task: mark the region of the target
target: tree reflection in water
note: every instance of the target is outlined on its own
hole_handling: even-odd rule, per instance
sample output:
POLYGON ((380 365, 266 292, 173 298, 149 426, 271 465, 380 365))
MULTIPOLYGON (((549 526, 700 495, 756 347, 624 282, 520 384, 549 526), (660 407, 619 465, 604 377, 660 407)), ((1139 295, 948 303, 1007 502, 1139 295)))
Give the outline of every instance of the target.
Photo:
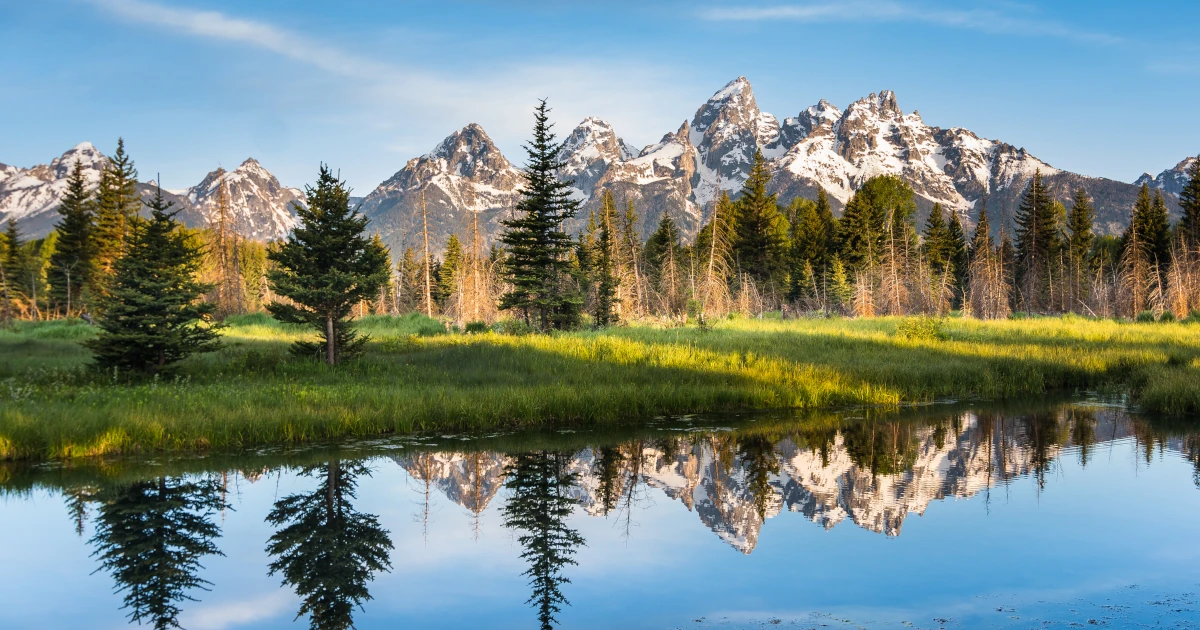
POLYGON ((308 614, 312 630, 338 630, 353 627, 353 609, 371 598, 367 585, 376 572, 390 570, 389 552, 393 547, 388 531, 381 527, 375 515, 357 512, 351 503, 355 497, 356 477, 369 474, 369 469, 362 463, 333 460, 327 464, 305 469, 303 474, 317 476, 321 481, 313 492, 293 494, 278 500, 267 517, 267 523, 283 527, 270 538, 267 552, 276 558, 269 566, 269 575, 282 574, 284 584, 292 586, 303 601, 295 618, 308 614))
POLYGON ((551 630, 557 621, 556 614, 562 611, 560 605, 569 605, 559 586, 571 581, 561 573, 565 566, 577 564, 571 556, 586 542, 577 531, 567 526, 566 521, 577 501, 568 495, 576 476, 567 470, 572 457, 562 452, 540 451, 516 455, 507 469, 508 480, 505 485, 511 494, 503 511, 505 527, 521 531, 518 541, 523 550, 521 556, 530 566, 522 575, 528 576, 533 593, 527 602, 536 608, 542 630, 551 630))
POLYGON ((221 533, 210 517, 226 507, 219 483, 214 479, 160 478, 102 490, 92 496, 100 503, 96 518, 96 530, 91 542, 96 548, 93 555, 99 557, 102 568, 111 572, 117 592, 124 593, 124 607, 130 609, 129 617, 132 621, 152 625, 157 629, 178 627, 179 601, 195 599, 187 593, 193 589, 205 589, 209 582, 198 577, 201 558, 206 555, 223 555, 213 542, 221 533))

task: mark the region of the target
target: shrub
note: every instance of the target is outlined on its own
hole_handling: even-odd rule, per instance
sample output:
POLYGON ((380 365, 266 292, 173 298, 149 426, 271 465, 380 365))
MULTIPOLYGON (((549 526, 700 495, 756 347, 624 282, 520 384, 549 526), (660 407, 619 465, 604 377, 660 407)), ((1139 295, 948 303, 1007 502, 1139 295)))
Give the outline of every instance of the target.
POLYGON ((463 331, 468 334, 488 332, 490 329, 486 322, 480 321, 467 322, 463 331))
POLYGON ((1137 314, 1135 321, 1141 323, 1152 323, 1156 321, 1156 319, 1152 311, 1143 311, 1137 314))
POLYGON ((902 319, 896 326, 896 337, 916 341, 936 341, 944 338, 943 326, 940 320, 930 317, 914 317, 902 319))
POLYGON ((1165 311, 1159 318, 1158 322, 1164 323, 1168 323, 1177 321, 1174 315, 1171 311, 1165 311))
POLYGON ((531 326, 520 320, 511 319, 499 320, 491 329, 500 334, 519 336, 531 334, 535 331, 531 326))

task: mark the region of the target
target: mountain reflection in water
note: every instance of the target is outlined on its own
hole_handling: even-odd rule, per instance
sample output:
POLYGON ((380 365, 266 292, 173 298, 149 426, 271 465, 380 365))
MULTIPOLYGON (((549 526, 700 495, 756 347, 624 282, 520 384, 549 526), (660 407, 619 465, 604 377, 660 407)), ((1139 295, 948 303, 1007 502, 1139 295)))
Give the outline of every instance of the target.
POLYGON ((205 573, 205 564, 222 556, 222 528, 243 509, 230 497, 242 483, 255 484, 284 473, 295 476, 300 489, 276 494, 264 519, 272 533, 258 544, 270 558, 267 567, 238 567, 266 573, 294 594, 292 615, 315 629, 348 628, 372 605, 372 581, 407 562, 386 520, 377 501, 360 507, 357 490, 372 474, 383 475, 397 463, 421 504, 414 509, 425 539, 447 523, 429 505, 440 496, 463 508, 475 540, 481 535, 480 519, 494 501, 522 565, 531 616, 517 626, 555 627, 573 597, 569 580, 587 543, 580 527, 589 519, 609 519, 626 538, 635 535, 639 514, 678 503, 725 544, 748 556, 755 550, 766 522, 793 514, 828 530, 849 524, 888 537, 900 537, 906 518, 945 498, 991 500, 991 493, 1020 479, 1030 479, 1038 493, 1055 483, 1056 469, 1068 460, 1083 467, 1114 444, 1132 442, 1145 463, 1164 453, 1178 453, 1191 464, 1192 483, 1200 487, 1200 430, 1132 416, 1114 407, 1064 404, 1031 411, 919 411, 897 416, 848 418, 834 414, 801 418, 763 417, 722 427, 704 426, 704 421, 665 421, 623 434, 555 433, 464 439, 448 436, 435 441, 459 444, 452 450, 419 442, 375 442, 326 450, 161 461, 115 460, 92 465, 0 467, 0 487, 10 503, 46 489, 64 496, 72 529, 89 542, 92 570, 108 576, 129 620, 159 628, 177 627, 190 603, 202 600, 216 578, 205 573))

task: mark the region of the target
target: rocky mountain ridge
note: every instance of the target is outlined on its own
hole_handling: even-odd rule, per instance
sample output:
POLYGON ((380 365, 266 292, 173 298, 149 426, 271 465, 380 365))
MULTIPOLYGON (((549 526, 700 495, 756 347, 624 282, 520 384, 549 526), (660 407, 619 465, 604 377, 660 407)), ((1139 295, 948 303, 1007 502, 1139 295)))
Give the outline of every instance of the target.
MULTIPOLYGON (((228 225, 236 232, 256 240, 269 240, 283 237, 297 224, 292 204, 305 202, 302 191, 282 186, 276 177, 251 157, 233 171, 218 169, 210 173, 197 185, 182 191, 162 191, 164 198, 178 210, 180 220, 189 227, 210 227, 217 219, 217 189, 223 187, 229 203, 228 225)), ((68 177, 76 162, 82 163, 89 188, 97 186, 109 159, 90 142, 82 142, 47 164, 26 168, 0 166, 0 220, 16 219, 26 238, 40 238, 49 233, 59 219, 57 208, 66 189, 68 177)), ((158 185, 150 181, 138 183, 137 189, 144 202, 155 194, 158 185)))

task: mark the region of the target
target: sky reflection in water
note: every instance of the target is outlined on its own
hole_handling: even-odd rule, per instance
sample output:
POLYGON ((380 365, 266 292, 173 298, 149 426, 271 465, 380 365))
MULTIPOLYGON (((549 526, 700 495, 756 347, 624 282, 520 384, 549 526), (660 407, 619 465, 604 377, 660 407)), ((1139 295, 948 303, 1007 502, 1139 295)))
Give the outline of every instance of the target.
POLYGON ((1200 428, 1130 416, 1117 409, 1083 404, 1058 404, 1024 409, 933 407, 896 416, 856 419, 834 414, 798 418, 758 417, 717 427, 701 420, 659 422, 650 430, 505 436, 468 440, 452 437, 248 456, 157 460, 119 460, 93 465, 0 468, 0 582, 0 626, 14 628, 168 626, 174 622, 191 629, 304 627, 675 628, 724 627, 1019 627, 1100 623, 1109 626, 1199 624, 1200 548, 1195 542, 1200 513, 1200 428))

